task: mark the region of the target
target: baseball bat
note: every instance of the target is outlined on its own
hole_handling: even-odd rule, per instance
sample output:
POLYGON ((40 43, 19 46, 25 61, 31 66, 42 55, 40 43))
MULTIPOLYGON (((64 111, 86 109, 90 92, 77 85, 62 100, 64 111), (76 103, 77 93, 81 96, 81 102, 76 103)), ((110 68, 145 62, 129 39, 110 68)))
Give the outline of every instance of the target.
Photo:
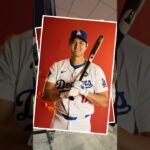
MULTIPOLYGON (((81 75, 79 79, 79 81, 83 81, 82 80, 89 66, 92 62, 101 45, 104 38, 103 35, 100 35, 97 39, 90 53, 87 61, 81 75)), ((73 96, 69 96, 70 101, 71 100, 74 100, 74 97, 73 96)))

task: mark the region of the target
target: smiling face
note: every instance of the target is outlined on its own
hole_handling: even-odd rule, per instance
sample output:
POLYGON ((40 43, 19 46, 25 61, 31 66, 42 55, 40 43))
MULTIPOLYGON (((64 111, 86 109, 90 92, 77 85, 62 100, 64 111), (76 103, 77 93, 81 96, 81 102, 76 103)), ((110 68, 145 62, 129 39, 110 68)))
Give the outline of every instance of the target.
POLYGON ((88 44, 86 42, 79 38, 75 38, 74 40, 70 41, 70 51, 71 49, 72 56, 76 57, 80 57, 83 56, 84 58, 84 54, 87 48, 88 44))

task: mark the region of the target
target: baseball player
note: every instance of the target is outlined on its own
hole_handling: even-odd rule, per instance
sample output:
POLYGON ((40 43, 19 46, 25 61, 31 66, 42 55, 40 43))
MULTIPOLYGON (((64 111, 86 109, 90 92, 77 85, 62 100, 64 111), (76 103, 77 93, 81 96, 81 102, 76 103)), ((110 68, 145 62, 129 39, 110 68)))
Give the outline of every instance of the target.
POLYGON ((69 44, 71 55, 70 59, 67 59, 56 62, 50 67, 43 92, 43 99, 49 100, 53 100, 56 108, 54 114, 51 125, 51 128, 69 130, 84 131, 88 132, 91 131, 91 124, 90 122, 91 116, 94 112, 94 104, 101 105, 99 106, 105 107, 107 106, 108 96, 108 88, 105 76, 103 70, 98 66, 92 63, 87 70, 86 74, 84 76, 82 81, 79 81, 79 78, 83 69, 85 65, 86 61, 84 54, 88 46, 88 42, 87 33, 82 30, 73 30, 69 40, 69 44), (73 95, 75 100, 70 100, 69 97, 73 95))
MULTIPOLYGON (((1 144, 6 142, 6 138, 8 143, 12 143, 13 146, 19 144, 18 146, 19 147, 24 146, 24 150, 32 147, 27 146, 27 142, 32 130, 32 109, 33 105, 32 96, 34 95, 33 74, 33 69, 32 42, 33 44, 32 37, 32 30, 29 30, 6 41, 4 45, 0 47, 0 116, 1 132, 0 145, 4 145, 5 144, 1 144), (11 138, 15 136, 17 137, 15 138, 11 138), (25 144, 23 145, 20 144, 20 143, 25 144), (19 46, 22 45, 22 47, 19 46)), ((6 145, 6 150, 9 146, 9 149, 10 144, 6 145)))

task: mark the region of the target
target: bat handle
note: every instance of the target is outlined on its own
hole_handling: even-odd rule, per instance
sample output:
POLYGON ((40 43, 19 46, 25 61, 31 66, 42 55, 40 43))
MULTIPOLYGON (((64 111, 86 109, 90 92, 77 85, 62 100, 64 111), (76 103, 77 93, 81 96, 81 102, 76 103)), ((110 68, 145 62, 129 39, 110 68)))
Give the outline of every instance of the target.
POLYGON ((74 97, 73 96, 69 96, 69 100, 73 101, 74 99, 74 97))

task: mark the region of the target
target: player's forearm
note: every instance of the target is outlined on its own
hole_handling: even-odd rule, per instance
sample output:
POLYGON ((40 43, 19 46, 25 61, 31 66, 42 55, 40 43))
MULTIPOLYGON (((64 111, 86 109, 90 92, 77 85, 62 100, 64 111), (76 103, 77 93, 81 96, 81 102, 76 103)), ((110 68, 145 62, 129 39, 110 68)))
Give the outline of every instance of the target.
POLYGON ((54 101, 62 99, 60 97, 60 95, 56 87, 55 83, 47 82, 46 81, 43 91, 42 96, 43 100, 54 101))
POLYGON ((61 95, 57 92, 59 91, 53 90, 55 91, 51 91, 47 89, 45 89, 42 95, 42 98, 45 100, 52 101, 56 101, 61 99, 60 96, 61 95))
POLYGON ((89 92, 86 98, 91 102, 96 105, 103 106, 101 107, 106 107, 108 103, 108 93, 106 92, 99 94, 94 94, 90 92, 89 92))
POLYGON ((142 150, 142 149, 144 150, 149 149, 150 145, 150 137, 136 135, 129 133, 120 127, 118 127, 118 146, 118 150, 122 150, 123 149, 119 149, 119 147, 121 147, 127 150, 131 150, 135 149, 138 150, 142 150))

